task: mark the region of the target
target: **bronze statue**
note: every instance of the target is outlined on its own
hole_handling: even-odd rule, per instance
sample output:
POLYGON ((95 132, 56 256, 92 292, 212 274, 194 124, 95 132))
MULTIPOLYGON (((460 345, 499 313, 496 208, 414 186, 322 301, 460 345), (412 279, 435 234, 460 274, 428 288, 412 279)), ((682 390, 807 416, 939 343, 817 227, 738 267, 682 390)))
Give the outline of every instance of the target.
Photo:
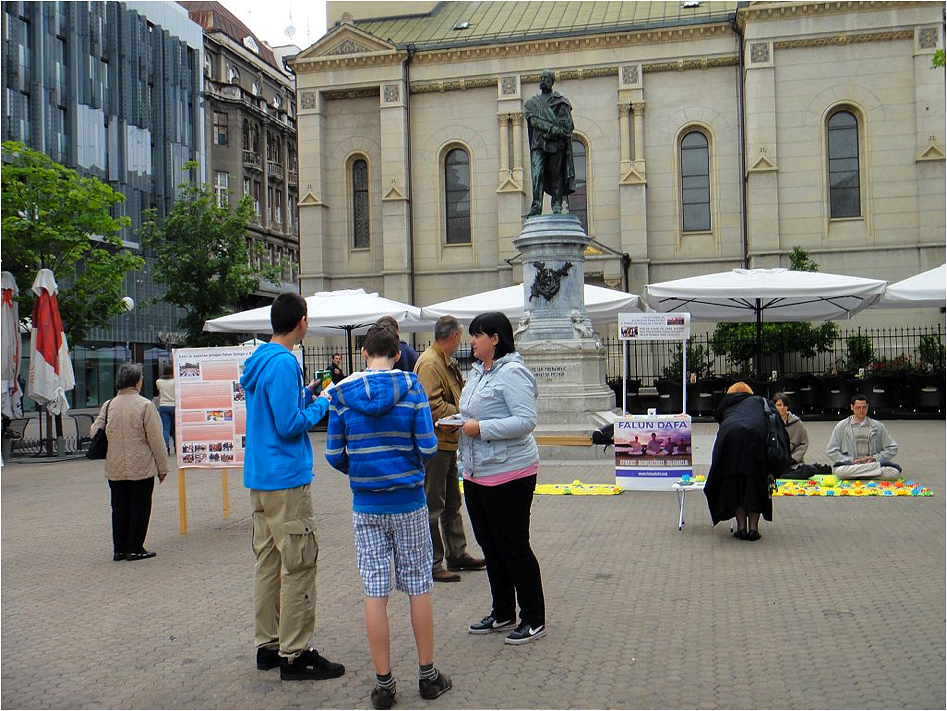
POLYGON ((572 133, 574 126, 571 114, 572 108, 570 102, 559 93, 552 90, 555 80, 554 73, 547 69, 542 72, 540 78, 540 93, 525 102, 524 115, 527 123, 531 158, 532 202, 526 217, 541 215, 544 192, 551 196, 552 212, 559 215, 562 211, 562 198, 575 192, 575 173, 572 143, 572 133))

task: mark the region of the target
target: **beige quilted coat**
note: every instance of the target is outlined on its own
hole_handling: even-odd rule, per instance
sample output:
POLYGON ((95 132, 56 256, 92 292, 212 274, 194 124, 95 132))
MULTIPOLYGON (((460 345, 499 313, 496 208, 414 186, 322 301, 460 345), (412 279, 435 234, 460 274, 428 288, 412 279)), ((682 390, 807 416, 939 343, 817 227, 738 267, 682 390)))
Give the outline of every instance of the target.
POLYGON ((103 406, 91 429, 92 435, 104 425, 109 443, 105 469, 106 477, 111 480, 139 480, 167 473, 169 466, 160 417, 153 403, 140 395, 135 387, 123 388, 111 401, 103 406), (108 406, 108 423, 104 416, 108 406))

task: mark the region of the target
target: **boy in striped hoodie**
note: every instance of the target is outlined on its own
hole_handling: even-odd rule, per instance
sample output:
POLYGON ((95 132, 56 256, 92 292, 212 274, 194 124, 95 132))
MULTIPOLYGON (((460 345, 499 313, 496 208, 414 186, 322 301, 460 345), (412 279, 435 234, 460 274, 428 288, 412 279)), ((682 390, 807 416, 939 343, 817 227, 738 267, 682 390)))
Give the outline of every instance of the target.
POLYGON ((426 699, 434 699, 451 688, 451 679, 434 667, 433 608, 429 593, 433 586, 432 569, 433 554, 424 489, 424 462, 438 451, 427 395, 414 373, 392 369, 400 354, 398 336, 386 326, 375 325, 368 331, 362 351, 366 369, 343 380, 328 392, 330 401, 326 459, 331 466, 348 475, 353 494, 353 518, 358 567, 363 580, 367 634, 377 680, 370 698, 375 709, 390 709, 395 700, 396 686, 391 671, 387 602, 392 589, 392 559, 395 564, 395 587, 409 595, 411 616, 419 660, 419 694, 426 699))

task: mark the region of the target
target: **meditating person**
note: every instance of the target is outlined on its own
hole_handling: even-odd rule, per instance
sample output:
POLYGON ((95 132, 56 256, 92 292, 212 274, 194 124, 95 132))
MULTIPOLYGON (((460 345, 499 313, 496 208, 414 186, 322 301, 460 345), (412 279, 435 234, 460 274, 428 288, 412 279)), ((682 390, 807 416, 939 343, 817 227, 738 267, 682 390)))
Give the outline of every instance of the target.
POLYGON ((715 418, 719 426, 712 453, 712 459, 704 490, 713 524, 736 517, 737 529, 734 533, 736 539, 754 541, 760 540, 759 520, 762 515, 767 521, 772 521, 772 504, 769 483, 769 468, 766 449, 769 428, 761 397, 754 396, 750 387, 745 382, 737 382, 731 386, 715 410, 715 418))
POLYGON ((775 395, 773 399, 774 404, 784 423, 790 442, 792 461, 789 471, 783 474, 780 478, 789 479, 807 479, 812 476, 831 473, 831 467, 825 464, 805 464, 804 460, 807 452, 809 443, 807 431, 800 418, 790 411, 791 403, 790 398, 784 393, 780 392, 775 395))
POLYGON ((827 453, 833 464, 833 472, 839 479, 856 479, 869 478, 895 480, 901 475, 901 467, 892 462, 899 449, 898 443, 890 436, 884 424, 867 416, 869 405, 867 397, 859 392, 851 397, 851 409, 853 414, 836 425, 828 442, 827 453))

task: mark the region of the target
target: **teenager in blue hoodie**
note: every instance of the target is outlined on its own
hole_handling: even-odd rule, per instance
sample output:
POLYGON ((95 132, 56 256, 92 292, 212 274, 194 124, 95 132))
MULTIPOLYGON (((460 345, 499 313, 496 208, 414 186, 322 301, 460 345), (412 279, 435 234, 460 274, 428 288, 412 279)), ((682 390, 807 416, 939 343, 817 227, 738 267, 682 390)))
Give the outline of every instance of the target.
POLYGON ((315 581, 318 550, 311 492, 313 457, 308 430, 321 420, 328 408, 327 397, 316 397, 317 384, 304 385, 302 370, 291 349, 308 331, 307 302, 297 293, 281 293, 271 306, 272 341, 258 347, 245 363, 241 382, 246 394, 246 441, 244 461, 244 485, 249 489, 252 508, 252 545, 256 560, 254 583, 255 631, 258 670, 280 667, 281 680, 310 680, 336 678, 345 673, 344 665, 328 661, 307 644, 315 629, 315 581))
POLYGON ((450 678, 434 667, 433 609, 429 593, 433 585, 432 571, 433 553, 424 488, 425 462, 436 454, 437 443, 426 393, 414 373, 393 369, 400 356, 398 336, 390 328, 377 324, 368 331, 362 352, 367 364, 366 370, 348 377, 331 390, 326 458, 331 466, 348 474, 353 494, 353 517, 358 568, 363 580, 367 634, 377 680, 370 698, 375 709, 390 709, 395 700, 396 684, 391 672, 387 603, 393 587, 391 576, 392 558, 395 566, 395 587, 409 595, 411 616, 419 662, 419 694, 426 699, 435 699, 452 687, 450 678))

